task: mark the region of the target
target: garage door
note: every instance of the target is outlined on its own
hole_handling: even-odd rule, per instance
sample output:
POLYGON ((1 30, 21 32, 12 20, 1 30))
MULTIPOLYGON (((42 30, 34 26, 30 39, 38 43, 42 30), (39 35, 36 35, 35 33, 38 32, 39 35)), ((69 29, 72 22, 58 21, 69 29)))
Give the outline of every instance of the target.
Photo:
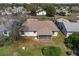
POLYGON ((47 40, 51 40, 51 35, 40 35, 39 34, 38 39, 47 40))

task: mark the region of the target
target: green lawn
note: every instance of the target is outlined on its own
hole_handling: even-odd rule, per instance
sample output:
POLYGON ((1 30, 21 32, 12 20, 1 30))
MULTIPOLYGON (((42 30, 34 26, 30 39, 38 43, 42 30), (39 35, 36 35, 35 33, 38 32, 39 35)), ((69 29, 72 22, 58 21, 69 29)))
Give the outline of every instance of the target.
POLYGON ((46 48, 42 48, 42 51, 43 55, 48 56, 61 56, 62 54, 62 52, 60 48, 58 47, 44 47, 46 48))
POLYGON ((14 51, 15 53, 15 49, 14 49, 10 46, 3 46, 5 47, 0 47, 0 55, 3 56, 7 56, 5 55, 9 56, 13 55, 14 51))
POLYGON ((34 56, 38 55, 42 55, 41 50, 39 49, 30 49, 26 50, 28 49, 22 50, 24 49, 13 48, 11 45, 9 46, 0 47, 0 56, 17 56, 15 55, 22 56, 29 56, 36 55, 34 56))

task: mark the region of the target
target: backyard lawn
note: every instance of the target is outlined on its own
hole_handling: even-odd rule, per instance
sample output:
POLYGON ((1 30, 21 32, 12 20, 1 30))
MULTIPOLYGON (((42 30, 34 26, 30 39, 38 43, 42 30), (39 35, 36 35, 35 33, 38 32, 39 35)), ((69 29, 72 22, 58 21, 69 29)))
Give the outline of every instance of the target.
MULTIPOLYGON (((61 55, 66 55, 66 51, 69 51, 69 49, 65 47, 64 43, 63 42, 64 41, 64 37, 63 34, 60 33, 61 34, 51 40, 51 41, 39 41, 39 40, 35 40, 34 37, 29 37, 25 39, 22 39, 14 43, 11 43, 7 45, 4 45, 3 47, 0 47, 0 55, 4 55, 5 56, 6 55, 6 56, 12 55, 15 56, 15 55, 18 55, 19 56, 21 55, 21 56, 40 56, 43 55, 41 50, 43 47, 53 47, 54 46, 54 47, 57 47, 61 49, 62 53, 61 55), (24 48, 23 48, 24 47, 24 48)), ((59 53, 58 51, 57 53, 59 53)), ((55 53, 56 51, 54 52, 55 53)), ((52 49, 51 50, 52 51, 52 49)), ((55 50, 55 49, 54 49, 55 50)), ((48 50, 49 51, 49 50, 48 50)), ((57 54, 56 54, 57 55, 57 54)))
POLYGON ((58 56, 62 55, 62 52, 60 48, 58 47, 45 47, 43 48, 42 49, 42 54, 46 56, 58 56))

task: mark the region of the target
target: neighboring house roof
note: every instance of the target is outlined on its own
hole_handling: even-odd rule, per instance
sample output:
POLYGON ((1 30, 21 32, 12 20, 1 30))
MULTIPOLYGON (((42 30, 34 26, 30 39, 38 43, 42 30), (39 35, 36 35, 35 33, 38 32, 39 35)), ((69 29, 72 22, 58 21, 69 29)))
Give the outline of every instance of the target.
POLYGON ((68 23, 64 22, 64 25, 67 31, 72 32, 79 32, 79 23, 75 23, 75 22, 68 23))
POLYGON ((66 5, 65 7, 57 8, 56 9, 57 14, 58 13, 63 12, 68 13, 69 12, 68 9, 69 9, 66 5))
POLYGON ((58 20, 57 18, 57 22, 64 22, 71 23, 69 21, 63 18, 59 18, 58 20))
POLYGON ((26 9, 23 7, 14 7, 12 10, 12 12, 17 13, 17 12, 21 12, 26 9))
POLYGON ((28 19, 23 26, 26 26, 21 30, 28 31, 37 31, 37 34, 40 35, 52 35, 52 31, 59 31, 55 24, 51 21, 39 21, 36 19, 28 19))
POLYGON ((36 13, 38 13, 43 11, 47 12, 41 8, 37 10, 36 13))
POLYGON ((67 20, 62 18, 57 20, 60 20, 60 21, 57 21, 63 23, 67 31, 67 32, 79 32, 79 22, 70 22, 67 20), (61 21, 62 20, 62 21, 61 21))
POLYGON ((79 12, 79 7, 78 6, 74 6, 70 9, 77 12, 79 12))

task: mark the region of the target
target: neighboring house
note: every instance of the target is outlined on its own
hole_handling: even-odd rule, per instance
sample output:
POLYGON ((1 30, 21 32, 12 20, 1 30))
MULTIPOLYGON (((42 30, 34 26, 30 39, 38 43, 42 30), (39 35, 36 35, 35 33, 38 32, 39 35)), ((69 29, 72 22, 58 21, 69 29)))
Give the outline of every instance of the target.
POLYGON ((30 11, 29 11, 23 7, 15 7, 12 9, 12 13, 17 14, 21 13, 22 14, 30 14, 32 12, 30 11))
POLYGON ((4 10, 0 10, 0 15, 6 15, 7 13, 7 11, 3 9, 4 10))
POLYGON ((27 19, 27 21, 25 22, 20 30, 21 30, 20 34, 22 35, 20 36, 34 36, 38 39, 41 39, 44 40, 42 39, 47 40, 51 40, 53 37, 58 35, 59 30, 55 24, 51 21, 40 21, 37 19, 27 19))
POLYGON ((26 11, 28 10, 23 7, 17 7, 11 8, 13 7, 8 7, 0 10, 0 15, 6 15, 19 14, 30 14, 32 12, 28 11, 26 11))
POLYGON ((58 9, 57 7, 56 10, 57 13, 63 12, 66 14, 64 15, 69 15, 69 10, 68 12, 69 7, 67 6, 63 7, 62 7, 58 9))
POLYGON ((12 12, 5 10, 5 12, 7 15, 11 15, 12 13, 12 12))
POLYGON ((73 6, 71 9, 72 13, 73 12, 79 13, 79 7, 77 6, 73 6))
POLYGON ((23 7, 14 7, 12 10, 12 12, 17 13, 24 11, 26 9, 23 7))
POLYGON ((66 37, 67 37, 73 33, 75 32, 79 32, 79 22, 71 22, 65 19, 61 18, 59 19, 57 19, 57 24, 56 22, 57 25, 66 37))
POLYGON ((11 7, 7 7, 5 10, 5 12, 7 15, 11 15, 12 13, 12 8, 11 7))
POLYGON ((10 7, 6 7, 8 8, 2 9, 0 10, 0 14, 3 15, 11 15, 13 13, 11 12, 12 8, 10 7))
POLYGON ((36 15, 46 15, 46 11, 42 9, 38 9, 36 12, 36 15))

